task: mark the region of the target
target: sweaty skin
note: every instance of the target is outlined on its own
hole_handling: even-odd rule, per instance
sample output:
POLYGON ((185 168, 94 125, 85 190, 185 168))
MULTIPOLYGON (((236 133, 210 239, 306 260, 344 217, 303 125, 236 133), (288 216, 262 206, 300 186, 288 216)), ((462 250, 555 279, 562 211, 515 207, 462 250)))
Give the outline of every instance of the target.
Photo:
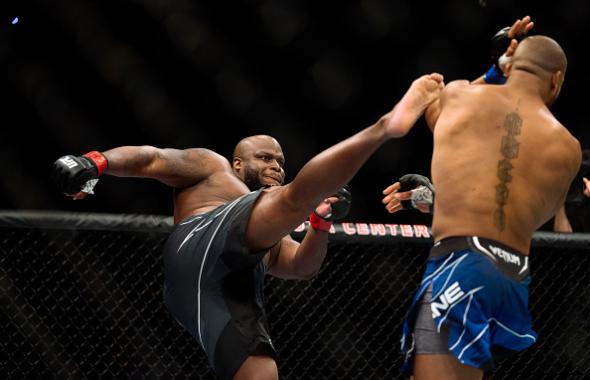
POLYGON ((528 255, 532 233, 554 215, 563 202, 568 188, 580 164, 580 147, 578 142, 559 122, 548 109, 559 93, 564 73, 551 84, 548 73, 543 72, 536 66, 527 64, 527 48, 541 49, 550 42, 529 37, 519 48, 520 57, 515 57, 507 84, 502 86, 484 85, 470 85, 465 81, 450 82, 441 94, 440 105, 442 110, 434 127, 434 148, 432 162, 432 178, 437 190, 432 232, 437 241, 451 236, 476 235, 500 241, 528 255))
MULTIPOLYGON (((511 46, 514 51, 511 62, 506 66, 507 82, 503 85, 483 85, 460 81, 450 82, 442 92, 438 102, 433 103, 426 113, 427 121, 434 134, 434 147, 431 170, 436 193, 432 226, 432 232, 435 242, 453 236, 478 236, 501 242, 528 256, 533 232, 554 215, 563 203, 568 189, 580 165, 581 151, 579 143, 552 114, 548 108, 558 97, 567 67, 567 60, 561 47, 552 39, 542 36, 533 36, 525 38, 517 47, 514 39, 511 46)), ((414 363, 414 380, 481 380, 484 374, 481 369, 462 364, 453 355, 449 354, 417 354, 414 363)))

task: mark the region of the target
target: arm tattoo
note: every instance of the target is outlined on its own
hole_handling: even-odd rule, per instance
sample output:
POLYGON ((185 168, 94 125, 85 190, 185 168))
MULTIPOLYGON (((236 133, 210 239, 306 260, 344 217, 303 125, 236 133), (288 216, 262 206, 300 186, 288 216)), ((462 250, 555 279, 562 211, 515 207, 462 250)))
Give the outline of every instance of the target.
POLYGON ((506 116, 503 127, 508 133, 502 137, 500 152, 503 158, 498 162, 497 171, 497 176, 500 181, 496 187, 496 199, 497 207, 494 213, 494 224, 499 231, 503 231, 506 225, 504 208, 508 201, 509 192, 508 183, 512 182, 512 177, 510 173, 514 166, 510 161, 518 157, 520 143, 515 138, 520 135, 522 126, 522 119, 517 112, 512 112, 506 116))

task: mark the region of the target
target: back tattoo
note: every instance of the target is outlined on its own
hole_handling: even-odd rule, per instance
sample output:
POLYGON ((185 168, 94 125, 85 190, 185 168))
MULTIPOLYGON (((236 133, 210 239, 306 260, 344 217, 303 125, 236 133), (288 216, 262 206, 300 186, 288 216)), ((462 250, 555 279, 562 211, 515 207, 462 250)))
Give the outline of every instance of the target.
POLYGON ((502 137, 500 151, 503 158, 498 162, 497 173, 500 183, 495 187, 496 191, 496 198, 497 208, 494 213, 494 224, 499 231, 503 231, 506 225, 504 208, 508 201, 509 193, 508 183, 512 182, 512 177, 510 173, 514 166, 510 161, 518 157, 520 143, 515 139, 521 133, 522 123, 522 119, 517 111, 508 114, 505 119, 503 127, 508 133, 502 137))

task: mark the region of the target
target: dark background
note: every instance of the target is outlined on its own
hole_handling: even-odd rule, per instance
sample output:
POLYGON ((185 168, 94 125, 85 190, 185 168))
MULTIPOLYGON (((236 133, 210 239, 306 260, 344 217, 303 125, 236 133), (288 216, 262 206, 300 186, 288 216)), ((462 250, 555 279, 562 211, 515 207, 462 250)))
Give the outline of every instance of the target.
MULTIPOLYGON (((415 77, 435 70, 445 75, 446 80, 478 77, 488 68, 489 39, 498 29, 529 13, 536 24, 532 34, 547 34, 562 44, 570 63, 562 95, 552 110, 586 148, 590 146, 589 116, 585 109, 589 75, 584 56, 589 34, 590 3, 582 1, 402 1, 368 0, 348 2, 336 1, 222 0, 209 1, 169 0, 48 0, 24 1, 3 0, 0 33, 0 98, 3 116, 0 137, 0 208, 132 213, 171 214, 171 190, 152 180, 103 177, 96 189, 97 195, 76 203, 59 194, 50 179, 51 163, 60 156, 127 145, 149 145, 178 148, 207 147, 229 157, 236 142, 249 134, 271 134, 280 141, 287 159, 286 168, 288 181, 316 153, 377 120, 394 105, 415 77)), ((349 220, 400 223, 429 223, 428 216, 412 213, 387 214, 381 207, 381 190, 403 174, 413 172, 429 175, 432 141, 422 120, 406 138, 386 143, 351 182, 354 201, 349 220)))

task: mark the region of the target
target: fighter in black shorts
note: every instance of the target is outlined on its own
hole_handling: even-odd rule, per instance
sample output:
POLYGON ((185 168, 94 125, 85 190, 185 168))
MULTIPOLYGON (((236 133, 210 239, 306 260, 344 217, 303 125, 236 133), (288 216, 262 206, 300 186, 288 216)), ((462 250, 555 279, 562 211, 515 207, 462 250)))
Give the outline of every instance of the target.
POLYGON ((174 188, 174 219, 176 226, 165 247, 166 282, 165 287, 165 302, 174 316, 202 345, 218 375, 224 379, 278 379, 278 372, 266 325, 261 292, 264 272, 283 278, 308 278, 318 271, 325 254, 329 223, 314 213, 310 219, 312 227, 300 245, 287 236, 315 210, 324 217, 333 212, 330 206, 337 198, 326 201, 347 183, 376 149, 391 138, 404 136, 438 95, 443 86, 440 74, 429 74, 416 79, 398 104, 373 125, 317 155, 304 166, 291 183, 282 186, 284 157, 277 142, 268 136, 254 136, 239 144, 232 164, 215 152, 200 148, 183 150, 125 146, 103 152, 92 152, 82 156, 63 156, 54 163, 54 173, 61 191, 77 199, 85 198, 101 174, 156 179, 174 188), (266 187, 251 193, 247 185, 255 177, 266 187))
MULTIPOLYGON (((220 206, 209 212, 188 217, 176 225, 164 248, 165 280, 164 299, 167 307, 180 324, 194 336, 204 349, 212 367, 221 378, 230 380, 246 359, 252 355, 263 355, 275 358, 276 354, 269 335, 263 300, 264 277, 268 271, 273 274, 281 245, 299 245, 288 236, 272 248, 251 253, 243 239, 252 208, 265 186, 269 185, 264 177, 274 177, 282 185, 284 175, 282 168, 284 157, 278 142, 270 136, 253 136, 240 141, 234 154, 234 172, 252 189, 259 189, 220 206), (273 159, 278 165, 270 164, 271 174, 256 169, 257 161, 256 156, 262 157, 259 163, 265 169, 273 159), (272 160, 264 159, 267 155, 273 156, 272 160)), ((331 220, 338 220, 346 215, 350 206, 351 195, 347 187, 343 187, 336 195, 323 201, 309 217, 314 230, 305 236, 303 243, 307 250, 300 249, 299 255, 314 256, 310 269, 303 269, 292 275, 293 278, 310 279, 316 274, 326 254, 327 242, 326 236, 331 226, 331 220)))

